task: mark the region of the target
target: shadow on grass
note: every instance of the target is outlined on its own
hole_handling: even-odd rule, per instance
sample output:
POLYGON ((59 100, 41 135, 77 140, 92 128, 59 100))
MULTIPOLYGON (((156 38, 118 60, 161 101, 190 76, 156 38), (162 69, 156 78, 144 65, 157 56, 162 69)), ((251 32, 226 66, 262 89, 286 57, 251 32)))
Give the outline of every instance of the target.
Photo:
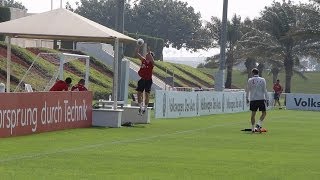
MULTIPOLYGON (((146 126, 141 124, 133 124, 135 125, 127 126, 123 126, 123 125, 119 128, 146 128, 146 126)), ((91 128, 99 130, 111 129, 115 129, 111 127, 106 127, 96 126, 92 126, 91 128)))

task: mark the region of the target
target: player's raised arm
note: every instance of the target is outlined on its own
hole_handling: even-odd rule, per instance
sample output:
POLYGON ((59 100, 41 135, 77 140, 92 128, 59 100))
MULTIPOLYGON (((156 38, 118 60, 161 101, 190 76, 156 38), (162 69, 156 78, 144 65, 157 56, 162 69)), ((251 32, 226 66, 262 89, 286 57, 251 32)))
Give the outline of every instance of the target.
POLYGON ((148 52, 149 56, 149 60, 154 66, 154 53, 150 51, 148 52))
POLYGON ((137 46, 135 52, 136 57, 137 57, 142 61, 146 59, 139 53, 140 49, 141 46, 137 46))

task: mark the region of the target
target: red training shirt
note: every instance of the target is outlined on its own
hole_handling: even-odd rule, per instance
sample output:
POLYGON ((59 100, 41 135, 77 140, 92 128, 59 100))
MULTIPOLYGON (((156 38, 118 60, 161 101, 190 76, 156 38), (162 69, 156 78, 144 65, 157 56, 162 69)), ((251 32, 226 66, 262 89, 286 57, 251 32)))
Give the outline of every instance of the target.
POLYGON ((50 91, 68 91, 68 84, 64 81, 60 80, 58 81, 51 87, 50 91))
POLYGON ((140 70, 138 72, 139 75, 142 79, 146 80, 148 80, 152 79, 152 71, 154 66, 150 60, 148 62, 145 58, 141 58, 141 62, 142 60, 140 70))
POLYGON ((71 91, 87 91, 87 89, 84 85, 80 84, 78 84, 74 86, 71 88, 71 91))
POLYGON ((273 87, 274 92, 279 93, 281 93, 283 89, 282 90, 282 86, 278 83, 275 83, 273 87))

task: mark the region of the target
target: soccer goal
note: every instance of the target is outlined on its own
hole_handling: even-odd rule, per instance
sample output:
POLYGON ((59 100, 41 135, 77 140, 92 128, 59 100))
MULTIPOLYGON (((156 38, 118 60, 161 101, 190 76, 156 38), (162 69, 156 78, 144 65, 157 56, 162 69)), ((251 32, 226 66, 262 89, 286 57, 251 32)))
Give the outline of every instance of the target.
POLYGON ((23 75, 14 91, 17 92, 22 92, 26 90, 25 85, 31 86, 33 91, 48 91, 53 85, 57 80, 63 80, 67 77, 72 77, 72 84, 76 84, 80 79, 85 79, 85 85, 88 89, 89 85, 89 65, 90 57, 85 55, 72 54, 66 53, 39 53, 23 75))

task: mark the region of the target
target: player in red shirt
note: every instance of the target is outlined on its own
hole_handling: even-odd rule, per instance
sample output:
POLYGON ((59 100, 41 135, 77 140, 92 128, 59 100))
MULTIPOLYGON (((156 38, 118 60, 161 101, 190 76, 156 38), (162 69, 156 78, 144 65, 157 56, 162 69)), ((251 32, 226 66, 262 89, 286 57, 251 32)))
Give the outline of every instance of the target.
POLYGON ((139 112, 140 115, 144 113, 149 103, 149 97, 151 89, 152 83, 153 83, 152 79, 152 75, 154 64, 154 60, 153 56, 154 56, 153 52, 151 52, 149 46, 147 53, 145 57, 140 54, 139 51, 141 46, 137 46, 136 51, 136 56, 141 60, 141 64, 140 69, 138 72, 139 76, 141 77, 137 84, 137 89, 136 87, 138 99, 138 103, 140 107, 139 112), (142 100, 143 96, 143 92, 145 92, 145 96, 144 107, 143 106, 142 100))
POLYGON ((51 87, 50 91, 68 91, 69 86, 71 85, 72 79, 69 77, 65 79, 65 81, 60 80, 56 81, 56 83, 51 87))
POLYGON ((273 86, 274 94, 274 105, 275 107, 278 102, 279 108, 279 109, 283 109, 281 107, 281 104, 279 100, 280 98, 280 96, 283 90, 282 86, 280 85, 280 81, 279 78, 273 86))
POLYGON ((78 83, 79 84, 74 85, 71 89, 71 91, 87 91, 87 88, 85 86, 85 80, 84 79, 80 79, 78 83))

